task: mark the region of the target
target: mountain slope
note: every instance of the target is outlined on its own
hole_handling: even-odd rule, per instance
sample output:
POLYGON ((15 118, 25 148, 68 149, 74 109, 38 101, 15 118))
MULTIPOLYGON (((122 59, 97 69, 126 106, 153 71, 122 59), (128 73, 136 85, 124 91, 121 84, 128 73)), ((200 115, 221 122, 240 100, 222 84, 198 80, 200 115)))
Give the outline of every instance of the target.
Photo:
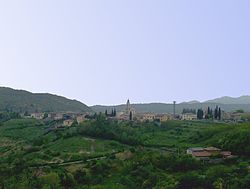
MULTIPOLYGON (((209 103, 196 103, 190 104, 186 103, 182 103, 180 104, 176 104, 176 113, 182 113, 183 108, 196 109, 200 109, 198 108, 206 109, 208 106, 213 109, 218 105, 223 110, 229 112, 233 112, 240 109, 244 110, 246 112, 250 112, 250 105, 248 104, 229 104, 209 103)), ((173 113, 173 105, 171 104, 157 103, 153 103, 149 104, 132 104, 132 107, 135 108, 136 112, 141 113, 149 112, 158 113, 173 113)), ((117 112, 126 110, 125 109, 125 105, 111 106, 103 106, 98 105, 90 107, 96 112, 105 112, 106 109, 107 110, 111 113, 112 108, 116 108, 117 112)))
POLYGON ((243 96, 235 98, 226 96, 224 97, 223 97, 207 101, 205 102, 208 103, 213 103, 228 104, 250 104, 250 96, 243 96))
MULTIPOLYGON (((223 97, 203 102, 195 101, 185 102, 178 104, 176 104, 176 113, 181 113, 184 108, 194 109, 198 109, 200 108, 205 109, 209 106, 210 108, 214 109, 217 105, 221 107, 223 111, 232 112, 241 109, 242 109, 247 112, 250 112, 250 96, 242 96, 237 98, 227 97, 223 97)), ((151 103, 147 104, 133 104, 132 106, 135 108, 137 112, 142 113, 146 112, 163 113, 173 113, 173 105, 171 104, 159 103, 151 103)), ((106 108, 109 112, 110 111, 114 108, 118 111, 122 111, 125 109, 125 105, 111 106, 103 106, 97 105, 90 107, 96 112, 105 112, 106 108)))
POLYGON ((19 112, 26 112, 24 111, 33 112, 37 111, 40 112, 63 112, 67 111, 76 112, 90 112, 92 111, 89 107, 84 104, 80 102, 75 100, 71 100, 64 97, 59 96, 45 93, 37 93, 37 94, 22 90, 16 90, 9 88, 4 87, 0 87, 0 111, 7 110, 9 110, 19 112))

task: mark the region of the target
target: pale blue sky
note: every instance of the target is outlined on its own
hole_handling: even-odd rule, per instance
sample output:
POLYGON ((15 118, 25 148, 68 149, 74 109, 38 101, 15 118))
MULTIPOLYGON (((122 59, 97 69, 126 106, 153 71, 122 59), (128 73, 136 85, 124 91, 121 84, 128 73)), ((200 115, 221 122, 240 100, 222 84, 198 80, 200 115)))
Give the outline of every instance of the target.
POLYGON ((73 99, 77 99, 89 105, 98 104, 114 104, 125 103, 127 98, 131 98, 131 102, 155 102, 188 101, 193 99, 204 100, 225 95, 236 96, 250 94, 249 84, 250 78, 250 0, 132 0, 21 0, 0 0, 0 85, 37 92, 47 92, 62 95, 73 99))

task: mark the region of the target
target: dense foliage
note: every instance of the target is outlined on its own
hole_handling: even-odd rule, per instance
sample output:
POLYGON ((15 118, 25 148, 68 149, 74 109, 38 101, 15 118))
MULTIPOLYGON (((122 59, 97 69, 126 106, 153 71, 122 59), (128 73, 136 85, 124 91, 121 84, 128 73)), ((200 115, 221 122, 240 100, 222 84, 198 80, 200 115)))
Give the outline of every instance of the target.
POLYGON ((77 126, 62 128, 54 128, 54 123, 47 123, 30 119, 14 119, 3 121, 0 127, 0 188, 16 188, 61 189, 65 188, 88 189, 100 189, 104 188, 111 189, 163 189, 187 189, 195 188, 216 189, 222 188, 227 189, 250 188, 249 132, 250 123, 234 125, 202 121, 171 121, 163 123, 152 123, 120 122, 107 120, 100 114, 96 120, 87 121, 77 126), (206 164, 190 156, 185 152, 188 147, 203 146, 213 146, 227 150, 231 150, 238 158, 215 164, 206 164))

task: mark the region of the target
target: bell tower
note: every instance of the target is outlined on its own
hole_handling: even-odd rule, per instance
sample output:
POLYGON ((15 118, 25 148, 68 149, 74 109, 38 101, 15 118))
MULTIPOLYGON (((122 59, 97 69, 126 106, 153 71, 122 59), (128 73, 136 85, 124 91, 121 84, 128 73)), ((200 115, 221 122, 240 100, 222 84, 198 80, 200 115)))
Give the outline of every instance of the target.
POLYGON ((131 107, 130 100, 128 98, 126 105, 126 114, 129 114, 131 111, 131 107))

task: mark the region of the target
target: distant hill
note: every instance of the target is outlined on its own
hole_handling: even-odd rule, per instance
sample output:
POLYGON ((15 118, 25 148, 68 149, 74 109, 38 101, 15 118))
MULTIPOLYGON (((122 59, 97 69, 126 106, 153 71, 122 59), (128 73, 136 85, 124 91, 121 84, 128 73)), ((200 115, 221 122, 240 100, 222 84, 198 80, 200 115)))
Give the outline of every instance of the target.
MULTIPOLYGON (((232 112, 241 109, 242 109, 247 112, 250 112, 250 96, 241 96, 243 97, 236 98, 226 97, 218 98, 216 99, 203 102, 194 101, 186 102, 181 103, 176 105, 176 113, 182 113, 183 108, 196 109, 202 108, 204 109, 208 107, 208 106, 214 109, 217 105, 221 107, 223 111, 232 112)), ((171 104, 159 103, 150 103, 148 104, 132 104, 132 105, 136 110, 137 112, 141 112, 141 113, 145 112, 164 113, 173 113, 173 105, 171 104)), ((109 112, 110 111, 114 108, 118 111, 122 111, 125 109, 125 105, 111 106, 103 106, 97 105, 90 107, 96 112, 105 112, 106 108, 109 112)))
POLYGON ((250 106, 250 96, 243 96, 235 98, 226 96, 224 97, 223 97, 207 101, 205 102, 208 103, 213 103, 228 104, 249 104, 250 106))
POLYGON ((7 110, 9 110, 17 112, 26 112, 24 111, 33 112, 37 111, 40 112, 63 112, 67 111, 74 112, 91 112, 92 110, 87 106, 79 101, 67 99, 67 98, 55 95, 44 93, 32 93, 27 91, 21 90, 16 90, 9 88, 4 87, 0 87, 0 111, 7 110))

